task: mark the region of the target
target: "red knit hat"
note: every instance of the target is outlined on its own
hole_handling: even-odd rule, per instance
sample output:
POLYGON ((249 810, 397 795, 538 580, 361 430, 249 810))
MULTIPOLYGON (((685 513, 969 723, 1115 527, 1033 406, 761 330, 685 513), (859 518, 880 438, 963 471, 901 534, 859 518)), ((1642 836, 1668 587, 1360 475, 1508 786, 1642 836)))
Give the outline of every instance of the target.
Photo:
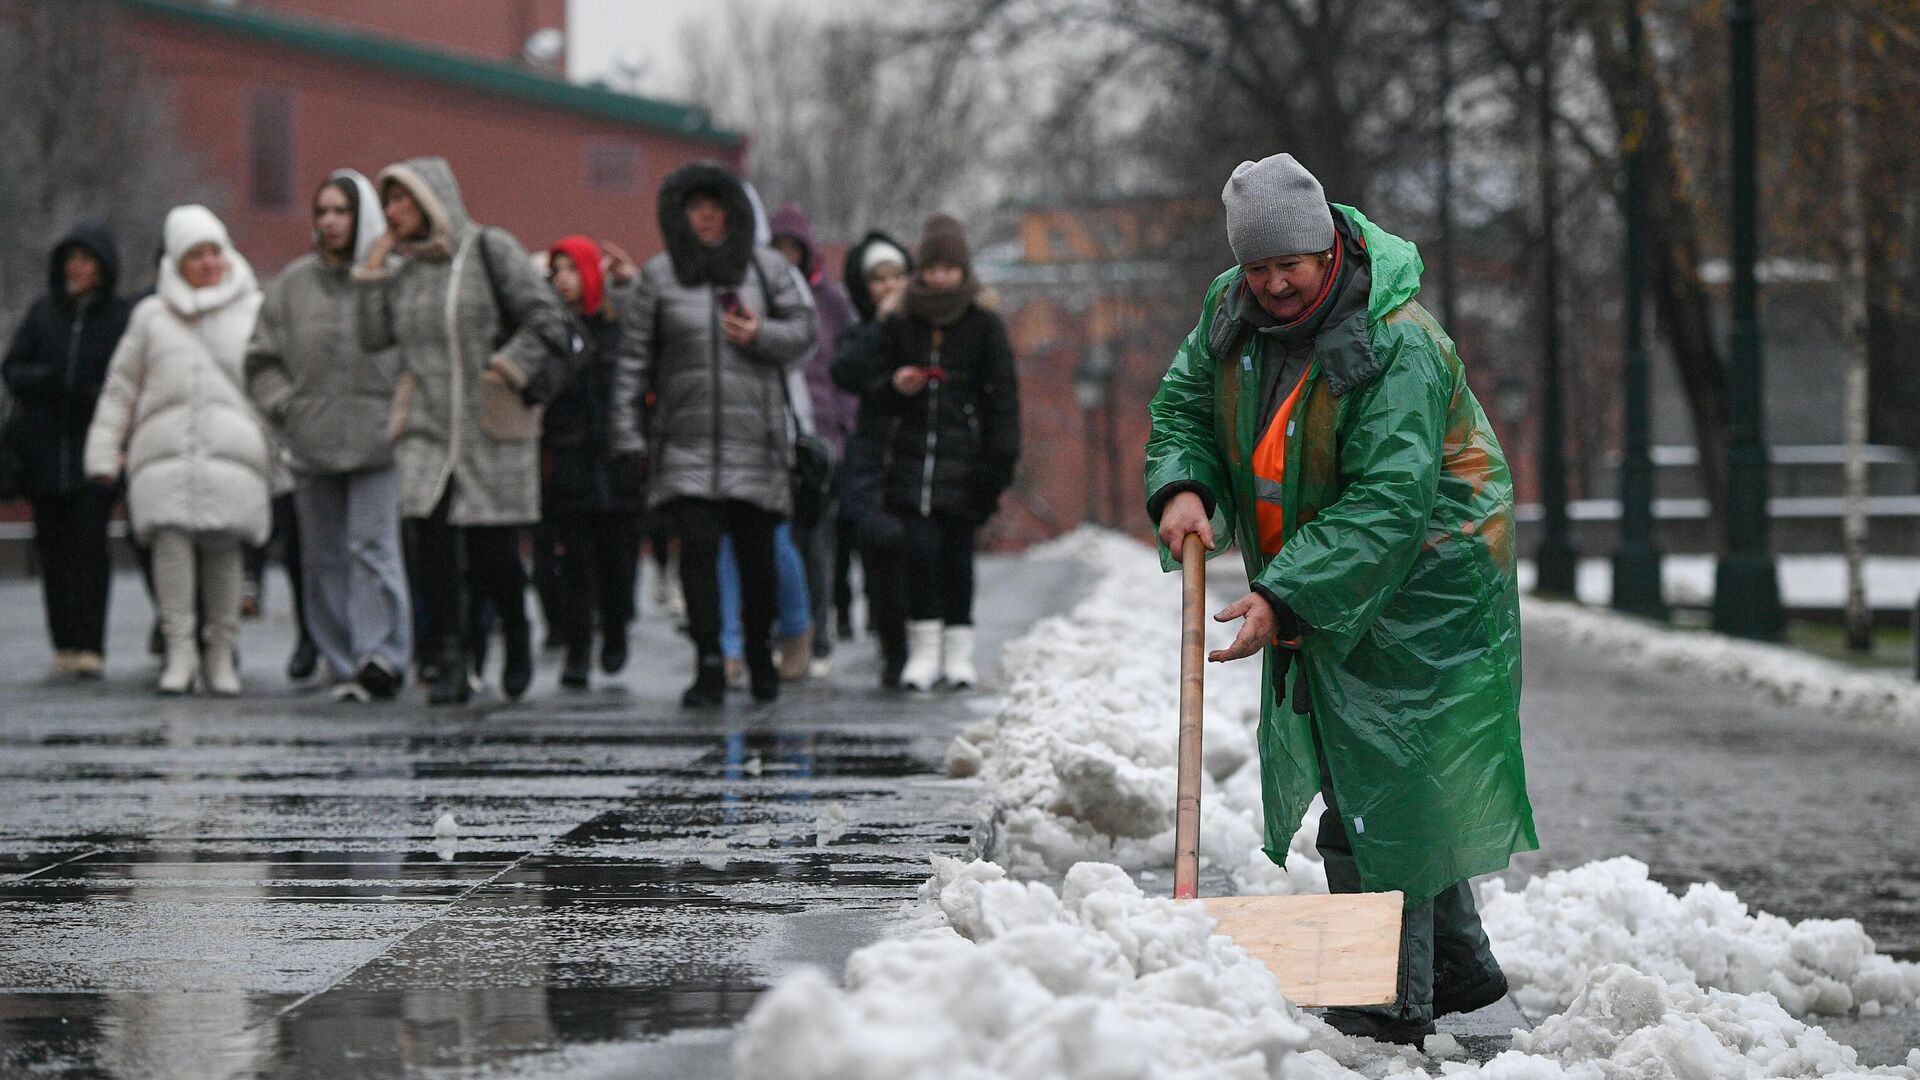
POLYGON ((598 245, 588 237, 576 234, 562 238, 549 248, 549 259, 555 255, 565 255, 576 267, 582 280, 582 312, 590 316, 598 314, 603 303, 605 286, 602 268, 602 253, 598 245))

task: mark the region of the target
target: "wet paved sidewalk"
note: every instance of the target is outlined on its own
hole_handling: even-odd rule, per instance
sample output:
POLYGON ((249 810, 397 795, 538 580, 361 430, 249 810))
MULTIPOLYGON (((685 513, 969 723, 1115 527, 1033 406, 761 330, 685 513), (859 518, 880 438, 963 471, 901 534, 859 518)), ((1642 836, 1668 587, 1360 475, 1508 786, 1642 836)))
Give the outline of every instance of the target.
MULTIPOLYGON (((908 699, 877 691, 871 645, 846 644, 829 684, 795 687, 772 709, 733 704, 724 715, 684 715, 675 705, 690 658, 664 617, 650 611, 636 633, 635 661, 619 684, 571 695, 556 688, 550 663, 527 701, 511 707, 492 697, 465 711, 427 711, 416 693, 393 706, 351 707, 287 690, 279 672, 290 640, 283 612, 242 631, 249 694, 236 702, 155 699, 142 646, 148 610, 133 578, 119 582, 109 681, 93 687, 49 684, 33 583, 0 583, 0 588, 0 1075, 144 1077, 727 1075, 727 1032, 771 978, 806 962, 837 972, 848 952, 881 936, 926 875, 929 852, 964 854, 975 841, 974 789, 938 776, 946 741, 994 702, 989 694, 908 699), (443 810, 459 821, 458 837, 436 850, 430 827, 443 810)), ((983 562, 980 634, 989 682, 1000 643, 1075 600, 1082 583, 1060 563, 983 562)))

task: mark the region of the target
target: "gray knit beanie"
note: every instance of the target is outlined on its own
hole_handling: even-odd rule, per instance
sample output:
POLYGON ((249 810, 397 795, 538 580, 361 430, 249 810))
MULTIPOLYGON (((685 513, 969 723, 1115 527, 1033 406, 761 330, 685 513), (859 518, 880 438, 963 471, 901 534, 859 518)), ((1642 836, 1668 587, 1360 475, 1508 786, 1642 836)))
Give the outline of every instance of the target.
POLYGON ((1275 256, 1323 252, 1334 246, 1337 235, 1321 183, 1289 154, 1281 153, 1257 162, 1245 161, 1234 170, 1222 193, 1230 244, 1237 262, 1243 265, 1275 256))

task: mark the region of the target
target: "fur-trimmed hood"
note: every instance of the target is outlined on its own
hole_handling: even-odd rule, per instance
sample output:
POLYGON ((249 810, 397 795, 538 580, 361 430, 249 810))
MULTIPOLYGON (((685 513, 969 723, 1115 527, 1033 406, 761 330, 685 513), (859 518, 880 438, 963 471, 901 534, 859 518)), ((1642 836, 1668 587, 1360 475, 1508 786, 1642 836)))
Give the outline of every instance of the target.
POLYGON ((383 168, 377 179, 377 186, 383 193, 388 183, 400 184, 414 199, 428 220, 428 236, 423 240, 407 244, 404 253, 413 258, 448 260, 474 226, 462 198, 458 184, 446 159, 436 156, 422 156, 383 168))
POLYGON ((724 166, 706 160, 684 165, 666 178, 659 191, 658 216, 660 230, 677 281, 686 288, 707 285, 735 287, 746 279, 755 245, 755 210, 742 181, 724 166), (686 202, 695 195, 707 195, 719 200, 727 214, 727 232, 720 246, 707 247, 694 235, 685 213, 686 202))

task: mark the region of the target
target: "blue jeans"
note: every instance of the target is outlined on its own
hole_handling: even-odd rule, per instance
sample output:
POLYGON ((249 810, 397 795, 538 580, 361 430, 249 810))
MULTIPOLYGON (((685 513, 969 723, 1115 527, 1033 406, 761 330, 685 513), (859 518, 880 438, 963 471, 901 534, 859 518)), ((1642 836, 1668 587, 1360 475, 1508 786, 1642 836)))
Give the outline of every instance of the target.
MULTIPOLYGON (((776 621, 780 638, 793 638, 805 633, 811 624, 811 606, 806 566, 793 540, 791 522, 782 522, 775 531, 774 546, 778 586, 776 621)), ((741 618, 741 584, 730 535, 722 537, 718 554, 719 591, 722 621, 722 648, 726 658, 741 659, 744 653, 744 636, 741 618)))

